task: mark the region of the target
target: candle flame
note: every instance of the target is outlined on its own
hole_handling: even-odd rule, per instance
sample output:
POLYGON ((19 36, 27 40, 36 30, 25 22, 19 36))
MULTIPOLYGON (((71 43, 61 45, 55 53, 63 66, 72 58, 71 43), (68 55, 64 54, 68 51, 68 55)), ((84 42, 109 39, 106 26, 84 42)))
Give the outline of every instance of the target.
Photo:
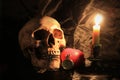
POLYGON ((102 15, 98 14, 97 14, 95 18, 95 24, 100 24, 102 20, 102 15))
POLYGON ((100 25, 95 25, 93 28, 94 30, 99 31, 100 29, 100 25))

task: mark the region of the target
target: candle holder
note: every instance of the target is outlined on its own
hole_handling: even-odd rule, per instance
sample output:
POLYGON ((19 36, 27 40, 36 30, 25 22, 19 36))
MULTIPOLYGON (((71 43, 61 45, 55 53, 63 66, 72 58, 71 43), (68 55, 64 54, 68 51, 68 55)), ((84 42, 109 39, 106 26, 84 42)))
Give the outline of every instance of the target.
POLYGON ((88 59, 92 61, 100 60, 99 59, 100 50, 102 46, 101 44, 97 44, 92 46, 91 54, 92 54, 88 59))
POLYGON ((101 59, 99 58, 100 50, 102 46, 101 44, 96 44, 98 45, 94 45, 92 46, 92 50, 91 54, 93 54, 87 59, 91 61, 91 67, 93 71, 97 71, 99 69, 99 65, 98 65, 100 61, 101 63, 101 59))
POLYGON ((92 58, 97 59, 99 55, 100 51, 102 45, 100 44, 95 44, 97 45, 93 45, 92 48, 92 53, 91 51, 92 55, 92 58))

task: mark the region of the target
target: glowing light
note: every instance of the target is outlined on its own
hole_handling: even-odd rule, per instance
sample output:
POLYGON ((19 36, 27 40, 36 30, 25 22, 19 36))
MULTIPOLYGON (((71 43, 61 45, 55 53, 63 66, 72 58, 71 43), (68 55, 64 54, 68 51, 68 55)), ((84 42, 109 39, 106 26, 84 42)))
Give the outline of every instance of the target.
POLYGON ((97 14, 95 18, 95 25, 93 27, 93 41, 92 39, 93 45, 99 44, 100 40, 100 24, 102 20, 102 16, 99 14, 97 14))
POLYGON ((98 14, 97 14, 95 18, 95 24, 100 24, 103 18, 102 19, 102 15, 98 14))

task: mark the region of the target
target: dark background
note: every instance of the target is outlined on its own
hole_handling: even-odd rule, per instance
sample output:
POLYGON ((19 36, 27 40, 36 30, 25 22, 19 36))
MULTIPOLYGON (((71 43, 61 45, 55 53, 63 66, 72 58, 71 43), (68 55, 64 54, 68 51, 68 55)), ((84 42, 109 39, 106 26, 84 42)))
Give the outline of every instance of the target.
MULTIPOLYGON (((38 14, 39 9, 42 4, 42 1, 44 4, 44 1, 42 0, 38 0, 32 1, 34 0, 2 0, 0 3, 0 11, 1 9, 0 18, 0 44, 1 48, 0 57, 0 78, 11 79, 21 80, 28 79, 35 79, 33 78, 37 76, 36 75, 30 63, 26 60, 21 51, 20 48, 18 41, 18 35, 20 30, 25 24, 26 23, 31 19, 38 14), (40 3, 38 6, 38 2, 40 3), (17 78, 17 79, 15 78, 16 76, 17 78)), ((69 6, 65 5, 66 7, 65 11, 69 6)), ((60 0, 53 0, 54 2, 57 1, 57 2, 60 0)), ((66 0, 66 4, 68 2, 69 0, 66 0)), ((67 14, 66 16, 68 16, 67 14)), ((74 0, 71 0, 72 1, 74 0)))
POLYGON ((12 78, 10 79, 22 80, 29 79, 33 80, 37 76, 31 65, 24 57, 20 49, 18 42, 18 34, 20 30, 24 25, 26 23, 35 16, 38 12, 38 4, 39 0, 34 0, 34 3, 33 0, 3 0, 1 1, 0 2, 0 45, 1 49, 0 54, 0 78, 8 79, 12 78), (16 77, 18 78, 15 78, 16 77))
POLYGON ((6 79, 13 79, 20 80, 18 79, 22 80, 22 79, 24 80, 25 77, 30 76, 29 74, 31 74, 29 69, 31 68, 28 62, 26 62, 26 61, 21 53, 18 42, 18 35, 19 31, 27 21, 31 19, 36 13, 34 10, 36 10, 36 6, 34 6, 34 3, 35 5, 37 0, 36 0, 31 4, 31 1, 33 0, 26 0, 26 2, 23 1, 25 0, 4 0, 0 1, 0 45, 1 49, 0 54, 0 78, 1 80, 5 78, 6 79), (28 7, 28 5, 31 5, 31 6, 28 7), (17 78, 17 79, 15 78, 16 76, 17 78))

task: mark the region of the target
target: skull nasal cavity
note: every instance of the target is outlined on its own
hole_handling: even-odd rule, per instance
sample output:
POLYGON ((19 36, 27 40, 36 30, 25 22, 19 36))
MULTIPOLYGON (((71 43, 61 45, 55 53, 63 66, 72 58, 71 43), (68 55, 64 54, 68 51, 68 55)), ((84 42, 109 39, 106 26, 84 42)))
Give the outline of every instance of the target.
POLYGON ((49 47, 53 47, 51 46, 56 44, 55 43, 54 38, 52 34, 51 33, 48 39, 48 40, 49 47))
POLYGON ((48 31, 41 29, 42 30, 38 30, 34 32, 34 38, 37 40, 43 40, 47 38, 49 34, 49 31, 48 31))

